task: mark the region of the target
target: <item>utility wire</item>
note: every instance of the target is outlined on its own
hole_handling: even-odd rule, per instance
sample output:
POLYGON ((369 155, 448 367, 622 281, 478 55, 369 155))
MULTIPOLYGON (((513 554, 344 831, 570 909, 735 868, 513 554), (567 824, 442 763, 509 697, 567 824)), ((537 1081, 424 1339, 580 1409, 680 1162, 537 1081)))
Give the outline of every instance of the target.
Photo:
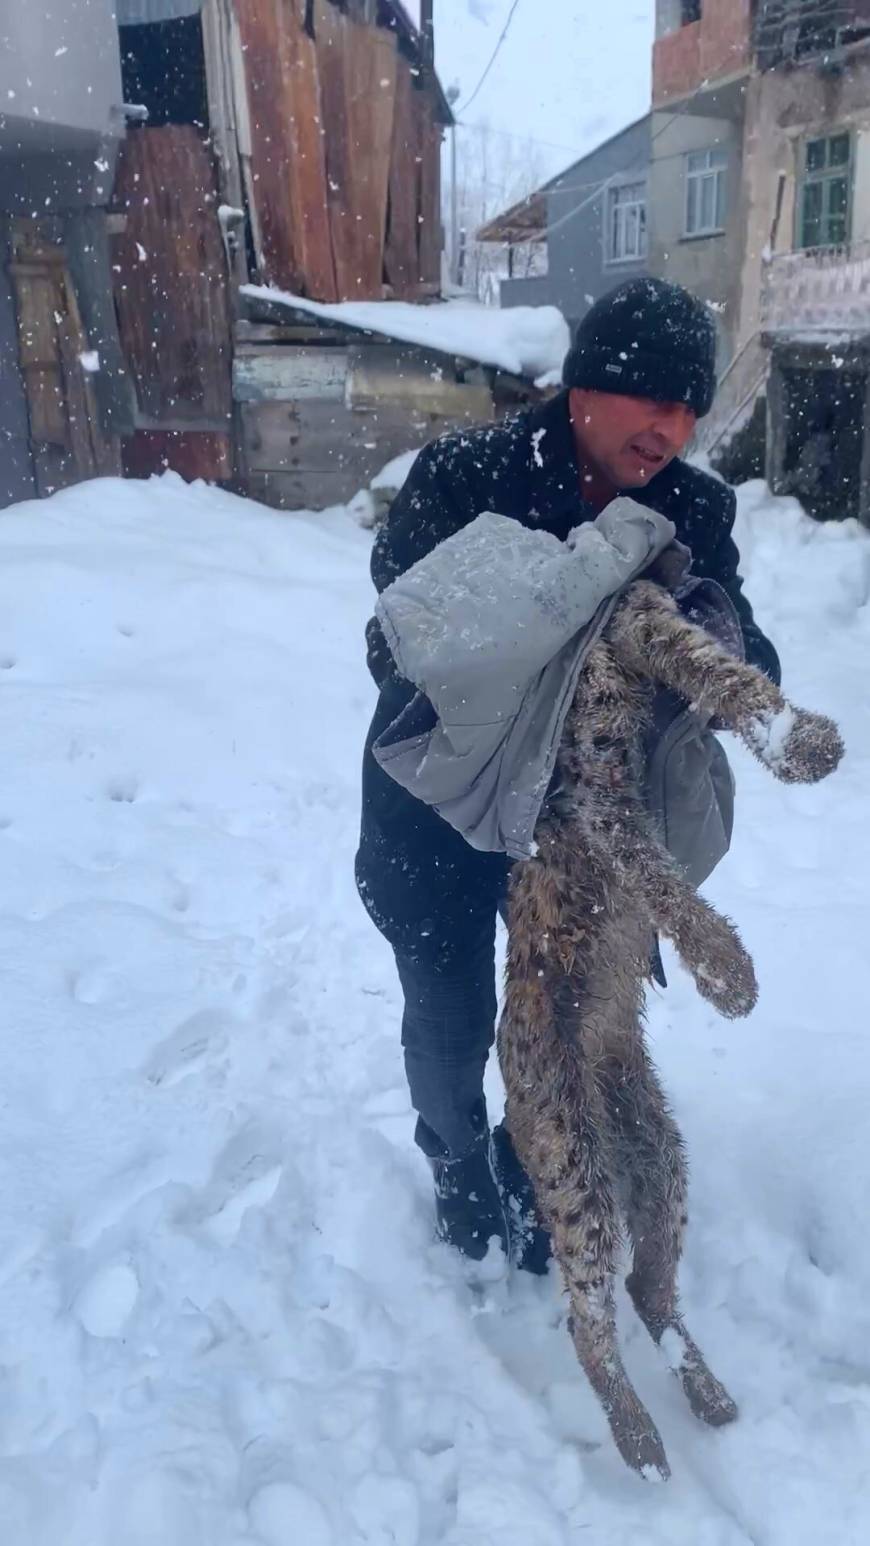
POLYGON ((467 111, 476 99, 496 62, 501 49, 508 35, 511 25, 519 4, 519 0, 514 0, 504 27, 496 45, 495 49, 480 79, 471 96, 461 107, 457 109, 457 113, 467 111))
MULTIPOLYGON (((641 167, 648 159, 645 148, 637 154, 628 164, 594 186, 592 192, 578 204, 550 224, 536 232, 535 240, 539 241, 555 233, 569 223, 617 181, 622 179, 629 173, 641 167)), ((689 108, 694 100, 710 88, 706 83, 695 90, 651 137, 650 146, 654 145, 689 108)), ((532 198, 535 194, 529 194, 528 199, 532 198)))

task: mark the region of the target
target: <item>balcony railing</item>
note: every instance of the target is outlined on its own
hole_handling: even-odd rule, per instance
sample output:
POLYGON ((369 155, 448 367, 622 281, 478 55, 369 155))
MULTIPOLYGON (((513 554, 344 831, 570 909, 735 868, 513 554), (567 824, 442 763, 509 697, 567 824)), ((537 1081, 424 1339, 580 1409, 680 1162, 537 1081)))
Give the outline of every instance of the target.
POLYGON ((787 64, 807 63, 836 54, 844 48, 870 36, 870 0, 760 0, 756 14, 754 44, 759 67, 764 70, 787 64))
POLYGON ((765 265, 762 302, 762 328, 769 332, 825 331, 870 334, 870 241, 862 241, 845 247, 823 248, 777 255, 765 265))

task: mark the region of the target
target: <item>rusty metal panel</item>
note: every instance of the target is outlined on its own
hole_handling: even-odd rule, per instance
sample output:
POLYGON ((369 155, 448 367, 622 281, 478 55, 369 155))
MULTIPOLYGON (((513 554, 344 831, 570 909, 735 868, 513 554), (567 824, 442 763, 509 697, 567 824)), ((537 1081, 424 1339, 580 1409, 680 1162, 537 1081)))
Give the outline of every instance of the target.
POLYGON ((251 138, 251 174, 247 191, 256 211, 256 224, 260 237, 263 278, 325 302, 337 299, 329 221, 322 104, 315 45, 305 28, 303 0, 236 0, 247 90, 251 138))
POLYGON ((126 231, 115 239, 115 293, 123 350, 135 384, 140 417, 155 426, 176 427, 200 424, 217 430, 227 425, 231 412, 230 356, 231 340, 226 261, 217 213, 218 201, 216 169, 201 130, 191 125, 174 125, 134 131, 123 146, 115 199, 127 215, 126 231))

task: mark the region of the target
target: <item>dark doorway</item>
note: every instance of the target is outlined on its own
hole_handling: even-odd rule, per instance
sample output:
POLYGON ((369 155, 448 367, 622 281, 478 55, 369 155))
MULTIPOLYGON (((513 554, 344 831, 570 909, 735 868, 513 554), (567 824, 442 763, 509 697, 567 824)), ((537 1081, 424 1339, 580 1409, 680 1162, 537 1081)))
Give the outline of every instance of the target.
POLYGON ((197 15, 177 20, 120 27, 120 36, 124 101, 148 108, 148 126, 193 124, 206 129, 208 125, 208 106, 201 18, 197 15))
POLYGON ((810 513, 820 521, 860 516, 862 458, 864 442, 864 417, 867 388, 867 373, 859 369, 787 368, 783 370, 784 403, 786 422, 782 490, 796 495, 810 513))

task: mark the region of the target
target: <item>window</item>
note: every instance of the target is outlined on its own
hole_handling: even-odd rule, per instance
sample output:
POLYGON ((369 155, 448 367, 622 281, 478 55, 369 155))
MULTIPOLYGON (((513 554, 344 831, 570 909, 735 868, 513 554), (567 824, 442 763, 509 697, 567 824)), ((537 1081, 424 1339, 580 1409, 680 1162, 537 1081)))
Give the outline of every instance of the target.
POLYGON ((803 148, 803 167, 799 209, 798 245, 803 248, 845 245, 850 237, 852 174, 852 145, 850 133, 846 132, 808 141, 803 148))
POLYGON ((606 252, 607 262, 614 263, 644 260, 647 251, 646 186, 644 180, 611 187, 608 191, 608 214, 606 252))
POLYGON ((701 20, 702 10, 702 0, 681 0, 681 25, 685 26, 701 20))
POLYGON ((724 149, 714 148, 709 150, 688 153, 686 171, 687 190, 685 235, 694 236, 718 233, 724 231, 726 215, 726 181, 727 153, 724 149))

